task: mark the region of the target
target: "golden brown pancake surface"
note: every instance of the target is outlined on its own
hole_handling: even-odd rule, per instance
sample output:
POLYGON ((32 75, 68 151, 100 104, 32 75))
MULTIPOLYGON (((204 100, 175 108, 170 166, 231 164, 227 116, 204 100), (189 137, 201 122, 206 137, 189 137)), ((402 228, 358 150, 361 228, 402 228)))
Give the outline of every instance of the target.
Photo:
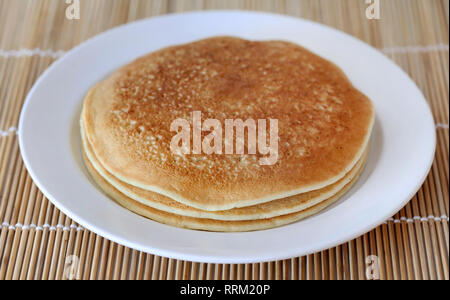
POLYGON ((361 157, 368 142, 374 119, 374 111, 370 100, 355 88, 338 67, 301 47, 287 42, 253 42, 236 38, 218 37, 164 49, 140 58, 121 69, 92 89, 86 98, 83 112, 86 125, 86 135, 98 159, 111 174, 128 184, 160 193, 184 204, 201 209, 214 211, 254 205, 325 187, 337 181, 350 171, 361 157), (170 131, 170 123, 179 117, 191 121, 193 111, 201 111, 203 119, 217 119, 223 124, 226 119, 278 119, 279 135, 279 154, 277 164, 270 166, 261 166, 258 160, 262 155, 191 155, 180 156, 170 153, 170 142, 175 133, 170 131))
POLYGON ((110 186, 112 186, 122 194, 146 206, 162 211, 178 215, 199 218, 204 218, 216 220, 233 221, 248 220, 265 219, 293 213, 305 210, 322 202, 340 193, 343 188, 350 182, 354 182, 364 166, 367 155, 367 150, 351 171, 335 183, 320 189, 256 205, 222 211, 207 211, 188 206, 158 193, 141 189, 137 187, 130 185, 116 178, 110 173, 102 167, 100 163, 93 153, 91 146, 84 136, 84 127, 81 123, 83 150, 85 156, 86 164, 95 170, 95 174, 102 177, 110 186))

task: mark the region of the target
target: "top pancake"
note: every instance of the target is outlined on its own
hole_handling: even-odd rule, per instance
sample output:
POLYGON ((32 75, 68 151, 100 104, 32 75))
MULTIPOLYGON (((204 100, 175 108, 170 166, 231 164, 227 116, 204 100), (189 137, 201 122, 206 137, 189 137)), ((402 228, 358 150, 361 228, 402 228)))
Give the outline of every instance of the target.
POLYGON ((98 159, 109 172, 126 183, 162 194, 187 205, 206 210, 224 210, 258 204, 321 188, 336 182, 349 172, 361 157, 369 139, 374 119, 374 111, 370 100, 354 87, 340 69, 330 62, 294 44, 279 41, 255 42, 229 37, 219 37, 164 49, 140 58, 119 70, 91 90, 85 100, 83 111, 86 135, 98 159), (170 131, 170 124, 179 117, 192 122, 192 111, 202 111, 202 119, 217 119, 223 124, 226 119, 278 119, 279 143, 277 164, 262 167, 257 160, 263 155, 191 155, 179 156, 171 153, 170 142, 175 133, 170 131))

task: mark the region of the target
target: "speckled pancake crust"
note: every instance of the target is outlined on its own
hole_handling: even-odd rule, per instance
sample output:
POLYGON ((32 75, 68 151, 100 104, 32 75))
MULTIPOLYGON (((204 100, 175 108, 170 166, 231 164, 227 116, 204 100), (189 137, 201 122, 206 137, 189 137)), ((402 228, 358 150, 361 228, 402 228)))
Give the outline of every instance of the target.
POLYGON ((160 50, 140 58, 119 70, 91 90, 85 100, 83 112, 86 126, 86 134, 96 156, 107 171, 122 181, 134 186, 162 194, 179 202, 202 210, 215 211, 255 205, 326 187, 344 177, 359 161, 368 143, 374 120, 374 110, 370 100, 354 87, 340 69, 330 62, 294 44, 279 41, 255 42, 229 37, 218 37, 160 50), (261 166, 258 161, 259 156, 245 155, 175 155, 170 152, 170 142, 175 133, 170 131, 170 123, 179 117, 191 121, 193 111, 201 111, 204 119, 218 119, 223 125, 225 119, 279 119, 279 155, 277 163, 271 166, 261 166))
POLYGON ((257 205, 223 211, 209 211, 201 210, 185 205, 163 195, 154 192, 141 189, 121 181, 108 172, 99 162, 93 153, 92 148, 84 136, 84 127, 81 123, 81 127, 83 146, 83 150, 88 161, 86 163, 93 167, 98 174, 110 185, 126 196, 144 205, 166 212, 190 217, 229 221, 234 220, 251 220, 269 218, 292 213, 307 209, 324 201, 340 192, 347 184, 353 180, 364 166, 367 155, 367 150, 362 158, 349 173, 337 182, 324 188, 257 205))

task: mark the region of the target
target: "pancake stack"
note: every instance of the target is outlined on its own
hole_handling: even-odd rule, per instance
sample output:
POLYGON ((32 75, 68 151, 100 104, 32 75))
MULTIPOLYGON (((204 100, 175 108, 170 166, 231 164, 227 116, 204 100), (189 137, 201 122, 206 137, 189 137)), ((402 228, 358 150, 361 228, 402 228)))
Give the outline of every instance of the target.
POLYGON ((340 69, 330 62, 297 45, 280 41, 258 42, 229 37, 216 37, 153 52, 125 66, 92 88, 85 99, 80 122, 83 154, 87 168, 93 179, 104 192, 122 206, 140 215, 162 223, 185 228, 210 231, 254 231, 285 225, 315 214, 335 202, 350 189, 357 180, 365 165, 370 137, 374 121, 374 111, 371 101, 354 87, 340 69), (192 121, 194 111, 201 111, 203 119, 217 119, 223 124, 226 119, 278 120, 278 160, 272 165, 261 165, 258 160, 266 156, 259 153, 250 155, 247 147, 245 154, 188 154, 172 153, 170 145, 175 132, 170 130, 172 122, 177 119, 192 121))

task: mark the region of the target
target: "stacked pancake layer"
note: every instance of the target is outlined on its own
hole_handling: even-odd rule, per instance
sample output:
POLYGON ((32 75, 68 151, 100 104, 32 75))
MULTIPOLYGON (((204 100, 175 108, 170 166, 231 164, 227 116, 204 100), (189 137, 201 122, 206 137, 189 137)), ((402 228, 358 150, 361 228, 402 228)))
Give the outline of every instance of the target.
POLYGON ((95 181, 103 191, 125 208, 159 222, 180 227, 211 231, 248 231, 272 228, 294 222, 318 212, 338 200, 356 181, 366 162, 368 143, 374 120, 374 112, 370 100, 354 88, 338 67, 300 47, 286 42, 252 42, 234 38, 220 37, 165 49, 147 55, 124 67, 93 88, 86 97, 81 118, 83 154, 87 168, 95 181), (273 166, 258 165, 258 155, 178 155, 170 152, 171 122, 177 118, 192 119, 192 111, 201 111, 208 118, 221 120, 230 119, 277 119, 279 123, 279 137, 278 160, 273 166))

